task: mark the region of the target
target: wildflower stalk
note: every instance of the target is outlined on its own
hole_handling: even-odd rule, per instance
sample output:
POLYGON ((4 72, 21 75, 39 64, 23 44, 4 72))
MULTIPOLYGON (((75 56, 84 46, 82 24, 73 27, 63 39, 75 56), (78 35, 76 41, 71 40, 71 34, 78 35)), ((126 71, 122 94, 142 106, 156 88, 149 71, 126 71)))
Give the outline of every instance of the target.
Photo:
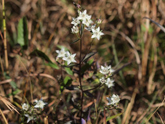
POLYGON ((6 25, 5 12, 5 1, 3 0, 2 1, 3 15, 3 24, 4 36, 4 40, 3 38, 4 44, 4 48, 5 58, 5 62, 6 72, 9 73, 8 70, 9 67, 8 60, 7 45, 6 36, 6 25))
POLYGON ((82 49, 82 40, 83 30, 81 30, 82 32, 80 34, 80 52, 79 65, 79 79, 81 94, 81 104, 80 117, 80 124, 81 124, 81 120, 83 111, 83 96, 84 98, 83 91, 82 84, 81 80, 82 82, 81 77, 81 64, 83 63, 81 63, 82 49))

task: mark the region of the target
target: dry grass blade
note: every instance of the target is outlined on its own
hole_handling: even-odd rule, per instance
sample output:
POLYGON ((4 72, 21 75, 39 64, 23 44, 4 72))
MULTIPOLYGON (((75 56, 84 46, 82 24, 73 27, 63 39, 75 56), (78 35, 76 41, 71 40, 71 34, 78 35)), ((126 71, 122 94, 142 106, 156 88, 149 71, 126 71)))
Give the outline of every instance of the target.
POLYGON ((150 63, 151 67, 150 65, 151 71, 150 70, 151 74, 150 74, 148 82, 149 82, 147 88, 148 92, 147 90, 148 94, 154 93, 153 92, 155 88, 154 79, 156 71, 158 58, 157 56, 157 52, 156 43, 155 39, 154 39, 152 44, 154 53, 153 52, 154 55, 153 62, 151 61, 150 63))
MULTIPOLYGON (((146 121, 145 123, 147 124, 151 118, 158 110, 161 106, 159 106, 149 117, 146 121)), ((164 100, 161 102, 164 103, 165 99, 164 97, 164 100)))
POLYGON ((163 120, 159 113, 157 112, 158 115, 162 123, 163 124, 164 124, 163 120))
POLYGON ((7 120, 2 111, 1 110, 0 108, 0 112, 5 122, 5 124, 8 124, 7 120))
POLYGON ((19 115, 19 113, 13 104, 11 103, 7 100, 1 96, 0 95, 0 99, 7 107, 9 109, 12 111, 12 109, 18 113, 19 115))
POLYGON ((132 94, 132 98, 130 102, 131 103, 129 103, 124 115, 123 119, 122 124, 128 124, 131 112, 132 109, 134 104, 135 99, 137 92, 137 87, 134 91, 133 96, 132 94))

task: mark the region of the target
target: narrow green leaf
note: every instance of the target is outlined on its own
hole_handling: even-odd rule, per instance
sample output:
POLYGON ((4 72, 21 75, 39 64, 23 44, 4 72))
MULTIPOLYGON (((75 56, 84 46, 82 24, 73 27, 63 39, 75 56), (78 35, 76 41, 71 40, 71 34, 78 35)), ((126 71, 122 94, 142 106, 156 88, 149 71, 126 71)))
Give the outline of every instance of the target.
POLYGON ((17 29, 18 29, 17 39, 17 43, 18 43, 22 46, 26 45, 24 43, 24 35, 23 22, 23 18, 21 18, 18 23, 17 29))
POLYGON ((74 41, 73 40, 72 44, 77 42, 81 39, 78 39, 74 41))
POLYGON ((65 66, 65 70, 69 75, 73 75, 73 72, 70 68, 66 67, 65 66))
POLYGON ((49 62, 47 63, 43 63, 46 65, 51 67, 55 69, 59 69, 59 68, 56 64, 52 62, 53 63, 49 62))
POLYGON ((72 63, 68 65, 62 65, 62 67, 70 67, 77 66, 79 64, 72 63))
POLYGON ((106 121, 108 121, 118 117, 119 116, 123 114, 124 113, 121 113, 117 114, 113 116, 107 118, 106 121))
POLYGON ((56 69, 60 69, 59 68, 56 64, 52 62, 46 54, 41 51, 37 49, 34 50, 34 51, 30 53, 30 55, 31 57, 36 56, 37 56, 46 61, 47 63, 45 64, 56 69))
POLYGON ((92 52, 88 54, 87 54, 82 61, 86 61, 87 60, 91 57, 95 55, 97 52, 92 52))
POLYGON ((41 51, 37 49, 34 50, 34 51, 30 53, 30 56, 37 56, 47 61, 48 62, 52 62, 46 54, 41 51))
POLYGON ((28 47, 29 42, 28 37, 28 31, 27 20, 24 16, 23 20, 23 24, 24 36, 24 49, 27 49, 28 47))

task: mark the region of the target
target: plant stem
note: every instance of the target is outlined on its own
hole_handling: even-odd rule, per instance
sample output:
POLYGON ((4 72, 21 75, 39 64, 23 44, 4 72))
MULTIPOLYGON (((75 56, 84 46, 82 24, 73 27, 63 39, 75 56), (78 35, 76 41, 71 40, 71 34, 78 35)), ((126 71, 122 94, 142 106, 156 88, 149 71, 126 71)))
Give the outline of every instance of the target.
POLYGON ((83 63, 81 63, 82 49, 82 36, 83 32, 82 34, 83 31, 83 29, 81 33, 80 36, 80 52, 79 65, 79 79, 81 94, 81 104, 80 117, 80 124, 81 124, 81 120, 83 111, 83 96, 84 98, 83 91, 82 84, 81 80, 82 82, 81 77, 81 64, 83 63))
POLYGON ((3 38, 4 43, 4 47, 5 59, 5 64, 7 75, 9 73, 8 68, 9 68, 8 59, 7 45, 6 36, 6 25, 5 12, 5 4, 4 0, 2 0, 3 16, 3 24, 4 36, 4 40, 3 38))

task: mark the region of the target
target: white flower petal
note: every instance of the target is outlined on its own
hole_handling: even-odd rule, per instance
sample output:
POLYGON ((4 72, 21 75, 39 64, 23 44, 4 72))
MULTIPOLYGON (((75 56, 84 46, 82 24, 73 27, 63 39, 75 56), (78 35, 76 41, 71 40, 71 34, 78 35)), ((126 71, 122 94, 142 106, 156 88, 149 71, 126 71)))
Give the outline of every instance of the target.
POLYGON ((112 97, 108 98, 107 101, 108 99, 108 104, 106 105, 115 105, 120 101, 120 97, 117 95, 113 94, 112 97))
POLYGON ((60 52, 59 50, 56 50, 56 54, 57 52, 58 54, 56 58, 61 58, 65 56, 66 52, 64 48, 61 48, 60 52))
POLYGON ((74 24, 72 25, 77 26, 79 23, 80 25, 80 22, 78 18, 72 18, 72 20, 71 24, 74 24))
POLYGON ((22 105, 22 109, 26 111, 28 110, 30 106, 28 104, 25 103, 22 105))
POLYGON ((47 104, 42 101, 44 100, 39 100, 34 107, 36 108, 40 108, 43 109, 43 107, 47 104))
POLYGON ((67 50, 66 56, 62 59, 65 60, 67 62, 67 66, 68 65, 73 62, 77 62, 76 61, 74 57, 77 55, 75 54, 70 54, 67 50))
POLYGON ((104 66, 106 67, 102 66, 101 65, 100 72, 101 73, 105 75, 110 74, 111 76, 114 71, 115 70, 111 69, 111 66, 104 66))
POLYGON ((109 88, 113 86, 114 86, 114 82, 113 84, 114 80, 112 80, 109 78, 108 77, 106 83, 105 83, 108 87, 109 88))
POLYGON ((78 33, 79 32, 79 28, 77 26, 73 26, 71 29, 72 33, 78 33))
POLYGON ((98 29, 92 29, 92 32, 93 34, 91 38, 98 38, 96 39, 100 40, 101 35, 105 34, 100 31, 100 27, 96 28, 98 29))

